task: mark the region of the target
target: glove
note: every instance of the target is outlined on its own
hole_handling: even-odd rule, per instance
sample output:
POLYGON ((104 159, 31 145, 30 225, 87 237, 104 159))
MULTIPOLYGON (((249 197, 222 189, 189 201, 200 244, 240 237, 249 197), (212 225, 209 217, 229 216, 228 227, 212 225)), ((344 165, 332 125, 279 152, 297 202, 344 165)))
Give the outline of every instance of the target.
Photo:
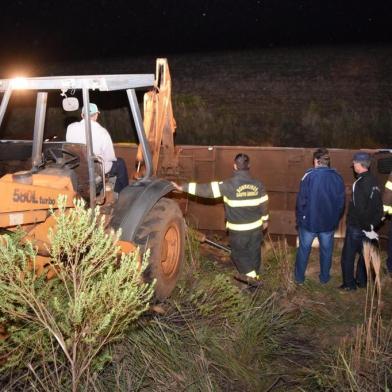
POLYGON ((362 231, 369 240, 377 240, 378 242, 379 237, 377 233, 374 231, 372 225, 371 227, 371 231, 367 231, 363 230, 362 231))
POLYGON ((172 181, 171 182, 171 183, 176 190, 181 192, 183 191, 183 187, 172 181))

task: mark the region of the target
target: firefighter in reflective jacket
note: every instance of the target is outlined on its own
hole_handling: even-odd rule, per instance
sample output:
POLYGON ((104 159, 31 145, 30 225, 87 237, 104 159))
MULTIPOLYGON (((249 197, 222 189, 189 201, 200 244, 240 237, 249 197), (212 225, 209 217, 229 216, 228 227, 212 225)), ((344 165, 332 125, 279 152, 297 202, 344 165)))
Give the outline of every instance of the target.
POLYGON ((266 193, 264 185, 258 180, 251 177, 249 173, 250 161, 249 156, 241 153, 236 156, 234 160, 234 173, 232 177, 224 181, 201 184, 197 184, 193 182, 180 186, 175 183, 173 183, 177 190, 183 191, 193 195, 208 198, 218 198, 223 197, 226 217, 226 227, 229 233, 229 238, 231 250, 231 258, 241 276, 249 283, 249 280, 259 280, 259 273, 261 262, 261 257, 260 250, 262 238, 262 229, 266 229, 268 222, 268 196, 266 193))
MULTIPOLYGON (((383 197, 383 205, 384 213, 387 215, 392 216, 392 173, 390 173, 388 181, 386 182, 383 197)), ((392 222, 390 222, 389 238, 388 243, 388 251, 387 266, 388 272, 392 277, 392 222)))

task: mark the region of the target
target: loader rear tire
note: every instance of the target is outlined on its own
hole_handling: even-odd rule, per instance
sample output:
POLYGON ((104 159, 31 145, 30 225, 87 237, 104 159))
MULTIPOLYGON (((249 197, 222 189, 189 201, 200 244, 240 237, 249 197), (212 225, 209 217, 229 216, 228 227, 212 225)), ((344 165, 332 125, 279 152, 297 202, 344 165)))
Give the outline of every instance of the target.
POLYGON ((135 238, 135 242, 141 249, 143 253, 150 249, 149 264, 145 271, 144 276, 145 281, 150 282, 155 278, 156 279, 155 296, 159 301, 169 297, 176 285, 181 269, 184 257, 185 249, 185 225, 181 210, 175 201, 165 198, 161 198, 154 206, 146 216, 136 233, 135 238))

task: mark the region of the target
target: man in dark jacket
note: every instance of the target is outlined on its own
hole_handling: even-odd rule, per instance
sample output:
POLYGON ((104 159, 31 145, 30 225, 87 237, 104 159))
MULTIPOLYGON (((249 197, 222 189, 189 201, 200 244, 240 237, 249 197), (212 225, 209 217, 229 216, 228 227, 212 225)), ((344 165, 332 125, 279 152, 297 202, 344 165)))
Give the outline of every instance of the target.
POLYGON ((371 174, 369 170, 371 162, 371 158, 369 154, 365 152, 356 152, 353 157, 353 168, 357 178, 352 187, 352 195, 348 211, 346 225, 347 226, 341 261, 343 283, 339 288, 345 291, 355 290, 357 286, 360 287, 366 287, 367 281, 366 270, 363 255, 363 242, 369 240, 377 240, 378 236, 374 229, 378 227, 381 222, 383 214, 383 207, 380 190, 378 186, 376 178, 371 174), (354 270, 356 254, 359 254, 359 257, 356 272, 356 280, 354 277, 354 270))
MULTIPOLYGON (((384 214, 391 216, 392 216, 392 173, 390 173, 388 180, 385 185, 385 187, 383 197, 383 206, 384 214)), ((388 249, 387 268, 388 272, 392 277, 392 222, 388 224, 390 224, 388 244, 388 249)))
POLYGON ((296 212, 296 218, 299 236, 299 247, 297 253, 295 267, 295 280, 297 284, 302 284, 305 279, 305 273, 312 244, 315 237, 319 239, 320 253, 320 273, 319 278, 321 283, 327 283, 330 278, 330 270, 331 266, 334 237, 334 232, 337 227, 344 208, 345 192, 344 183, 339 173, 334 169, 330 169, 330 157, 327 149, 321 148, 314 152, 313 157, 314 168, 307 170, 300 183, 300 190, 297 197, 296 212))
POLYGON ((208 198, 218 198, 223 197, 226 219, 226 227, 229 232, 229 238, 231 249, 231 258, 240 274, 239 279, 248 282, 254 283, 253 280, 259 280, 259 273, 261 262, 261 255, 260 250, 262 238, 262 229, 265 229, 269 218, 268 213, 268 196, 262 183, 258 180, 251 177, 249 173, 250 163, 249 156, 241 153, 236 156, 234 160, 234 172, 232 177, 224 181, 218 182, 214 181, 210 183, 202 184, 197 184, 193 182, 180 186, 175 183, 173 183, 177 190, 183 191, 193 195, 208 198))

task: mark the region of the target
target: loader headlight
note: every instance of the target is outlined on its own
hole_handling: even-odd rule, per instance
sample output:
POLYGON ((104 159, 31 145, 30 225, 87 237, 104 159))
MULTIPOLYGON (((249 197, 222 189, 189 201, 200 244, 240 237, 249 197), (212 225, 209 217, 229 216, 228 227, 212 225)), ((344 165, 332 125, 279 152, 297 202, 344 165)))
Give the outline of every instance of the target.
POLYGON ((28 83, 26 78, 22 77, 16 77, 11 80, 11 87, 14 89, 24 89, 27 87, 28 83))

